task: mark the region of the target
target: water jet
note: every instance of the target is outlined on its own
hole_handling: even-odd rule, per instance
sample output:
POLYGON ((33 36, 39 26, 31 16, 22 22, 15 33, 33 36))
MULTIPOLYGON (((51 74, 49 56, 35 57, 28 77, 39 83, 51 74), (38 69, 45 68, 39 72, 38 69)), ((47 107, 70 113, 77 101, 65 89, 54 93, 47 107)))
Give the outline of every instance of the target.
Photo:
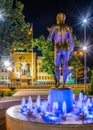
POLYGON ((22 101, 23 102, 19 105, 14 106, 9 108, 6 112, 6 124, 7 130, 19 130, 23 128, 25 130, 38 130, 36 129, 45 130, 53 130, 57 129, 61 130, 61 129, 65 130, 69 129, 72 130, 76 130, 80 129, 85 130, 93 129, 93 97, 91 98, 90 98, 86 95, 84 95, 81 93, 80 92, 77 99, 76 100, 74 95, 73 97, 73 91, 71 90, 50 90, 48 97, 46 100, 41 100, 40 95, 37 95, 36 103, 35 101, 34 103, 30 95, 28 98, 28 100, 26 100, 23 96, 22 101), (68 102, 69 101, 69 102, 71 101, 69 108, 68 106, 68 102), (67 96, 69 98, 67 102, 67 96), (65 93, 65 97, 64 95, 65 93), (68 93, 68 96, 67 95, 68 93))

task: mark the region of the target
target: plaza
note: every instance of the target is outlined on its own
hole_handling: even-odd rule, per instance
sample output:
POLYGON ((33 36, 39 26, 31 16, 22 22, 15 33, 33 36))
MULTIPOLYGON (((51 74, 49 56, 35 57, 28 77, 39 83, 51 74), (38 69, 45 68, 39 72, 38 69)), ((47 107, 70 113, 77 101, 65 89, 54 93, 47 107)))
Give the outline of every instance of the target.
POLYGON ((19 129, 28 130, 69 130, 86 130, 93 129, 93 68, 92 70, 93 62, 92 56, 93 52, 92 33, 93 35, 92 24, 93 20, 92 15, 93 14, 92 10, 93 2, 88 0, 84 1, 80 0, 54 1, 50 1, 46 0, 41 2, 40 1, 10 0, 1 0, 0 3, 0 130, 21 130, 19 129))

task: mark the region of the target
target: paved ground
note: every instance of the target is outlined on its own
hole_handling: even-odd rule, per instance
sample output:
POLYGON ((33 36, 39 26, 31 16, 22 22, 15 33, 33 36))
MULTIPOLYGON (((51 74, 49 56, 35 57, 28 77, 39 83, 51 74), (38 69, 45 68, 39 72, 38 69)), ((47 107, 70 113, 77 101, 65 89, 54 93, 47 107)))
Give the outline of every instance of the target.
POLYGON ((42 97, 47 97, 49 93, 49 90, 36 90, 26 89, 22 89, 18 91, 12 96, 15 97, 21 97, 26 96, 24 97, 29 96, 35 97, 35 98, 39 95, 42 97))
MULTIPOLYGON (((47 98, 49 93, 49 89, 44 90, 44 89, 39 90, 41 89, 32 89, 34 90, 28 89, 21 89, 17 91, 12 97, 10 96, 11 97, 6 97, 0 98, 0 103, 9 101, 13 101, 14 99, 14 101, 18 99, 19 100, 23 99, 22 98, 22 97, 26 97, 30 96, 34 99, 36 99, 36 98, 39 94, 42 100, 43 99, 47 98)), ((1 120, 0 118, 0 130, 6 130, 5 119, 6 118, 2 118, 1 120)))
MULTIPOLYGON (((39 94, 41 97, 42 98, 47 98, 48 94, 49 94, 49 90, 51 89, 48 88, 46 89, 17 89, 17 91, 12 97, 11 99, 11 96, 6 97, 8 96, 2 97, 0 97, 0 102, 9 100, 20 99, 23 97, 26 97, 31 96, 32 98, 36 98, 39 94)), ((7 90, 6 89, 6 91, 7 91, 7 90)))

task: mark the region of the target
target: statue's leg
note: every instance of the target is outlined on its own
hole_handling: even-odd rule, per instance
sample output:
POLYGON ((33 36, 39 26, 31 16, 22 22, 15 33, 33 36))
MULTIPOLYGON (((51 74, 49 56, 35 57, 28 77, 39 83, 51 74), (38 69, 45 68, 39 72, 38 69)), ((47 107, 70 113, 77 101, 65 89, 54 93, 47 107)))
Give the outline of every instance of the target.
POLYGON ((56 63, 55 72, 56 78, 55 85, 57 89, 60 84, 60 70, 61 58, 61 53, 59 51, 56 55, 56 63))
POLYGON ((65 86, 68 74, 68 64, 69 56, 69 52, 65 52, 67 53, 63 54, 63 61, 62 66, 63 66, 62 70, 63 76, 63 88, 65 88, 65 86))
POLYGON ((55 82, 55 86, 57 89, 60 84, 60 70, 58 66, 56 66, 55 71, 56 78, 55 82))

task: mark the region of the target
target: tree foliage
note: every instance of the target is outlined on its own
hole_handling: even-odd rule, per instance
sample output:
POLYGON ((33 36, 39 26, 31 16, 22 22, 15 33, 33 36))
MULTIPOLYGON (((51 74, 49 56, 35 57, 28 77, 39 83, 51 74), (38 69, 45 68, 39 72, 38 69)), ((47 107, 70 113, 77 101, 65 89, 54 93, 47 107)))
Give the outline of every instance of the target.
POLYGON ((33 47, 37 46, 38 47, 38 51, 39 49, 42 53, 42 55, 43 57, 41 70, 45 69, 48 73, 54 76, 55 76, 54 73, 54 66, 55 68, 54 59, 54 44, 48 40, 43 36, 39 36, 41 37, 34 39, 33 43, 33 47))
POLYGON ((89 94, 93 95, 93 67, 91 70, 91 76, 90 89, 89 94))
POLYGON ((78 80, 83 80, 84 74, 84 67, 80 60, 79 61, 78 55, 73 55, 73 56, 69 61, 69 65, 72 66, 73 66, 74 77, 76 81, 76 84, 78 80))
POLYGON ((23 14, 24 5, 19 1, 17 0, 0 0, 0 51, 1 55, 9 55, 12 50, 14 47, 18 49, 19 50, 27 48, 30 48, 25 44, 29 42, 29 46, 30 46, 31 40, 31 36, 28 35, 28 31, 30 26, 31 25, 25 22, 25 18, 23 14))

